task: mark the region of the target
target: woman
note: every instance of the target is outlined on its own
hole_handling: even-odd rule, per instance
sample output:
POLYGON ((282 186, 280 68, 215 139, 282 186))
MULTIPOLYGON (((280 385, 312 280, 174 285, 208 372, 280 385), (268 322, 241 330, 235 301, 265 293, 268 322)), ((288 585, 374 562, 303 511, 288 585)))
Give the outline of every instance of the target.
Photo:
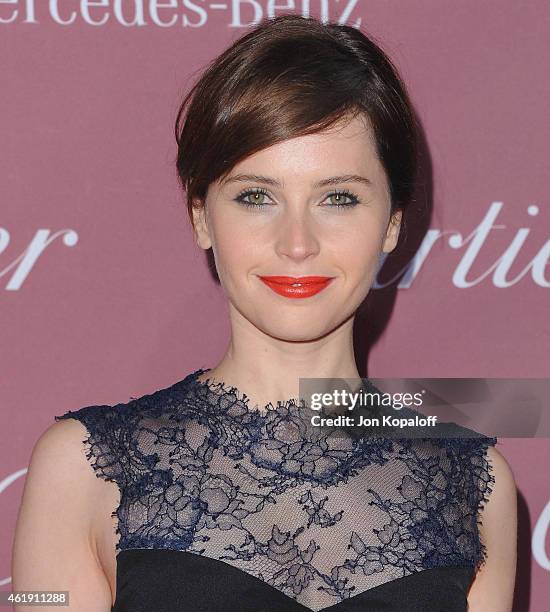
POLYGON ((391 62, 375 44, 355 28, 289 15, 265 21, 241 38, 212 63, 183 102, 176 123, 178 168, 198 246, 213 251, 217 273, 229 302, 231 337, 226 353, 214 369, 198 369, 168 388, 117 406, 89 406, 62 415, 40 439, 33 452, 17 527, 13 572, 15 589, 69 589, 72 610, 282 610, 469 610, 479 612, 511 610, 515 570, 516 504, 514 479, 493 438, 392 440, 388 438, 315 435, 305 426, 298 386, 300 378, 358 378, 351 332, 355 314, 371 288, 381 255, 396 248, 403 212, 411 198, 416 168, 416 130, 407 92, 391 62))

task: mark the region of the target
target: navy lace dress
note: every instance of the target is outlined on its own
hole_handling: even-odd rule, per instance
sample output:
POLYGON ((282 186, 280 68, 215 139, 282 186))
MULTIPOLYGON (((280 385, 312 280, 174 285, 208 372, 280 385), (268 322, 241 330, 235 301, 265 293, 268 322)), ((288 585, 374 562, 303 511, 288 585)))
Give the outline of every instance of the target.
POLYGON ((294 399, 278 403, 261 412, 250 409, 246 395, 219 382, 196 380, 206 369, 198 369, 170 387, 122 404, 87 406, 54 418, 76 418, 87 428, 86 455, 97 477, 117 483, 122 498, 112 517, 117 517, 116 598, 112 612, 203 612, 396 611, 466 611, 469 585, 487 553, 478 533, 479 511, 487 500, 494 482, 486 450, 498 440, 486 436, 402 439, 324 434, 311 435, 294 399))

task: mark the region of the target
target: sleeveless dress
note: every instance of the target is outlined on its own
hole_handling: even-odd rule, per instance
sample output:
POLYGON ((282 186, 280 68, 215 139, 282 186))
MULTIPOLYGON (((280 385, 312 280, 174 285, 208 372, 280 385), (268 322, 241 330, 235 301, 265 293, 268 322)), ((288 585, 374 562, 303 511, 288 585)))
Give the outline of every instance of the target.
POLYGON ((210 369, 199 369, 169 387, 118 405, 91 405, 54 417, 78 419, 86 428, 85 453, 97 477, 117 483, 122 497, 112 516, 118 517, 116 553, 116 598, 111 612, 268 612, 433 611, 466 612, 468 586, 487 555, 478 530, 479 512, 490 495, 494 481, 486 449, 498 440, 457 426, 446 437, 405 439, 375 436, 359 436, 309 431, 299 405, 293 400, 267 405, 264 411, 250 409, 247 396, 234 387, 197 377, 210 369))

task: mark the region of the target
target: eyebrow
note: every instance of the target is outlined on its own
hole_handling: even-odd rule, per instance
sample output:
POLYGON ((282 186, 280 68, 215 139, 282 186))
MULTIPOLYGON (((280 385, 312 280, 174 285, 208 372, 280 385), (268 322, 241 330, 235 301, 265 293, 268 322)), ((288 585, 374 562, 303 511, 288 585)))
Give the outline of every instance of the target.
MULTIPOLYGON (((314 183, 313 186, 315 188, 349 182, 356 182, 364 184, 368 186, 372 186, 372 181, 365 177, 354 174, 344 174, 323 179, 314 183)), ((223 183, 228 184, 234 182, 256 182, 265 184, 276 187, 284 187, 284 183, 267 176, 255 174, 236 174, 226 179, 223 183)))

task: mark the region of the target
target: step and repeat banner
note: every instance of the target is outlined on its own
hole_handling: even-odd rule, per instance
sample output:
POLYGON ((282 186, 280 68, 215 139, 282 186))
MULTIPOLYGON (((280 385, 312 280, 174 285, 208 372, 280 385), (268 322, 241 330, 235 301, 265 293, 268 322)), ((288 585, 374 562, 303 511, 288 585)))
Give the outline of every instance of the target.
MULTIPOLYGON (((212 3, 195 0, 0 0, 1 91, 0 341, 0 588, 10 590, 13 534, 32 447, 57 414, 89 404, 115 404, 168 386, 199 367, 213 367, 225 352, 229 331, 225 298, 204 252, 195 244, 176 175, 174 121, 182 98, 210 61, 263 18, 292 13, 348 24, 371 34, 393 60, 406 83, 422 127, 422 166, 417 205, 408 221, 408 252, 380 270, 355 336, 359 364, 369 377, 549 378, 550 374, 550 223, 548 169, 550 154, 550 12, 545 1, 476 0, 236 0, 212 3)), ((550 438, 523 434, 499 437, 497 447, 512 466, 518 489, 518 571, 514 610, 544 611, 550 597, 550 438)))

